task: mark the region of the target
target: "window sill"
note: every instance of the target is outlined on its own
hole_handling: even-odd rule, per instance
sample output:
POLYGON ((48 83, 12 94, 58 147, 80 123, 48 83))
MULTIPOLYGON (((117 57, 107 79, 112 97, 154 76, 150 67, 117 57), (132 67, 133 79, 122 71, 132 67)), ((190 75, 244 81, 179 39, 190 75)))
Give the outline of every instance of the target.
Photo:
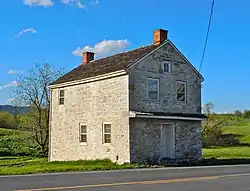
POLYGON ((87 146, 88 144, 84 142, 80 143, 81 146, 87 146))
POLYGON ((111 143, 103 143, 103 146, 112 146, 111 143))
POLYGON ((147 103, 149 103, 160 104, 160 101, 158 100, 153 100, 147 99, 147 103))
POLYGON ((172 74, 172 72, 162 72, 162 73, 167 75, 172 74))
POLYGON ((186 105, 187 104, 186 100, 185 102, 181 101, 177 101, 175 102, 179 105, 184 105, 182 104, 186 105))

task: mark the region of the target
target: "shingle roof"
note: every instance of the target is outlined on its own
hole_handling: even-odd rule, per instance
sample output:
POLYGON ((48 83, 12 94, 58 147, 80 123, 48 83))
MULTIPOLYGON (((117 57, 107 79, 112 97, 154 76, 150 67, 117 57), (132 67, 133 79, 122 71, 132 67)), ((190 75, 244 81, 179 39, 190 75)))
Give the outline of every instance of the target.
POLYGON ((96 76, 125 69, 146 55, 152 51, 158 46, 156 45, 150 45, 126 52, 121 53, 108 57, 97 60, 92 61, 87 64, 82 64, 58 79, 51 84, 52 85, 68 82, 96 76))

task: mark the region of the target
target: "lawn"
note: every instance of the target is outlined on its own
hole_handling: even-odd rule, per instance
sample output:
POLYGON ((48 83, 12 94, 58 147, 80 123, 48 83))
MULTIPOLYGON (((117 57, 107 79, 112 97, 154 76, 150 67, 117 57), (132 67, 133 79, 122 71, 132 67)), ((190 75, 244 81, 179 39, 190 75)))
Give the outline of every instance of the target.
POLYGON ((211 158, 213 157, 219 159, 241 159, 243 158, 248 159, 246 158, 250 159, 250 147, 246 147, 248 146, 244 147, 219 147, 215 148, 203 149, 203 158, 211 158))
POLYGON ((240 122, 233 126, 229 126, 224 128, 224 133, 229 133, 233 134, 241 136, 240 137, 240 143, 245 144, 250 144, 250 122, 249 120, 245 120, 245 121, 240 122))
POLYGON ((248 144, 250 145, 250 120, 240 120, 240 121, 236 123, 232 126, 228 126, 223 128, 223 133, 226 134, 231 134, 236 135, 239 137, 239 141, 241 145, 241 146, 234 147, 217 147, 213 148, 203 149, 203 158, 210 158, 214 157, 220 159, 233 159, 237 158, 239 159, 246 158, 250 159, 250 146, 248 146, 248 144))
POLYGON ((137 166, 134 164, 127 164, 119 165, 110 161, 111 160, 99 160, 83 161, 61 162, 48 162, 46 158, 21 157, 0 157, 0 174, 2 175, 23 174, 46 173, 57 172, 80 171, 104 170, 119 169, 129 169, 134 168, 137 166))

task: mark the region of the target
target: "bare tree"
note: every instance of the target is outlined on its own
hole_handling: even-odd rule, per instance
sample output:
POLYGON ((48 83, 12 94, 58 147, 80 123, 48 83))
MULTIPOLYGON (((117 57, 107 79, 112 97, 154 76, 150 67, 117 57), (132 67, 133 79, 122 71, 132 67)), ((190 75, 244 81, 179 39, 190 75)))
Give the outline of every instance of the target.
POLYGON ((29 70, 27 75, 21 75, 18 81, 18 86, 14 89, 15 100, 22 106, 30 106, 30 111, 26 120, 25 125, 32 134, 34 139, 40 148, 41 152, 46 155, 48 150, 49 129, 50 97, 50 92, 48 86, 51 83, 63 73, 60 71, 55 71, 50 64, 46 63, 42 65, 36 64, 33 68, 29 70))
POLYGON ((216 145, 220 138, 222 134, 222 129, 227 122, 229 120, 225 117, 223 118, 211 112, 214 107, 214 104, 211 102, 209 102, 204 105, 203 112, 208 118, 205 122, 204 120, 202 131, 203 141, 207 140, 207 143, 202 142, 206 145, 208 144, 208 145, 212 144, 216 145))

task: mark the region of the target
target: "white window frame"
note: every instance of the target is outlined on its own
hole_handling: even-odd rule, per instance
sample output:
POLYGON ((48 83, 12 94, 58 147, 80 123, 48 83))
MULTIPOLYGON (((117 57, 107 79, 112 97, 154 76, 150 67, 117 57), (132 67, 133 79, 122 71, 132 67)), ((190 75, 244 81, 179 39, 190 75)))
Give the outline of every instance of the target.
POLYGON ((65 89, 59 89, 58 95, 59 101, 59 105, 63 106, 65 104, 65 89), (64 92, 62 97, 61 95, 61 91, 63 91, 64 92), (61 101, 59 100, 63 99, 63 104, 61 104, 61 101))
POLYGON ((103 145, 111 145, 112 141, 112 126, 111 122, 103 122, 102 129, 102 141, 103 145), (105 133, 105 125, 110 125, 111 127, 111 132, 109 133, 105 133), (105 136, 106 134, 110 134, 110 143, 105 143, 105 136))
POLYGON ((82 123, 80 123, 79 126, 79 139, 80 145, 87 145, 88 139, 88 128, 86 124, 82 123), (86 142, 81 141, 81 135, 86 135, 86 142), (81 130, 82 126, 85 126, 86 128, 86 133, 82 133, 81 130))
POLYGON ((183 81, 177 81, 176 86, 176 99, 178 103, 187 103, 187 82, 183 81), (177 88, 178 84, 184 84, 185 88, 185 100, 183 101, 179 101, 178 98, 178 88, 177 90, 178 86, 177 88))
POLYGON ((163 61, 165 62, 162 62, 162 69, 163 73, 168 74, 172 73, 172 66, 171 62, 167 61, 163 61), (165 66, 164 68, 165 64, 167 64, 169 69, 169 71, 168 72, 164 71, 165 66))
POLYGON ((160 82, 158 78, 152 78, 148 77, 147 80, 147 99, 150 101, 159 102, 159 93, 160 89, 159 84, 160 82), (149 89, 148 84, 149 80, 157 81, 157 99, 156 100, 154 99, 150 99, 149 96, 149 89))

